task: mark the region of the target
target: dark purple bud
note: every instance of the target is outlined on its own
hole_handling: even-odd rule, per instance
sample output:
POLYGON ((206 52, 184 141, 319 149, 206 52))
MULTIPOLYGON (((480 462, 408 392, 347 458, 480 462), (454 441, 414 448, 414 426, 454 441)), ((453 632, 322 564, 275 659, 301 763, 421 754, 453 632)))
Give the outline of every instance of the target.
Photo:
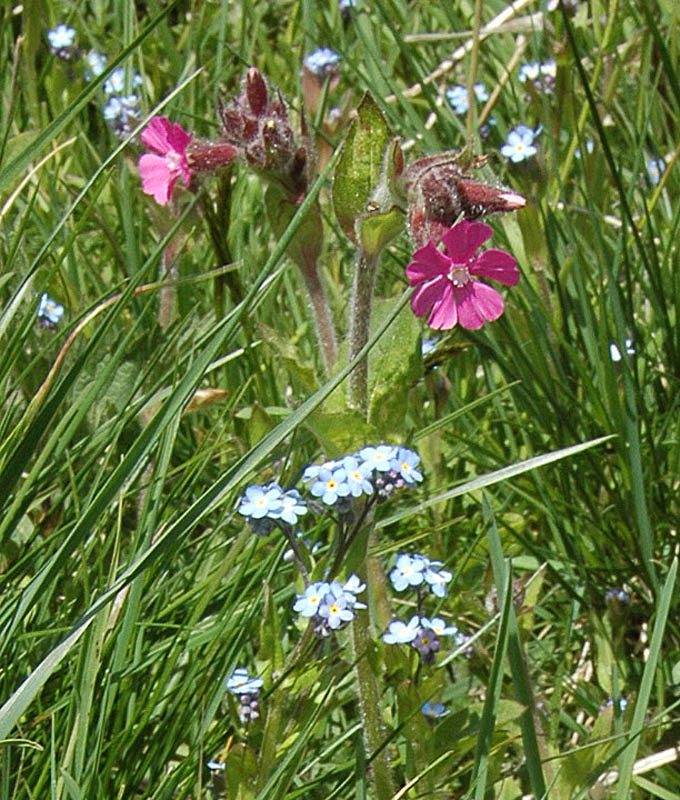
POLYGON ((257 68, 251 67, 248 71, 246 79, 246 94, 250 108, 253 114, 260 116, 267 106, 268 96, 267 87, 263 77, 257 68))

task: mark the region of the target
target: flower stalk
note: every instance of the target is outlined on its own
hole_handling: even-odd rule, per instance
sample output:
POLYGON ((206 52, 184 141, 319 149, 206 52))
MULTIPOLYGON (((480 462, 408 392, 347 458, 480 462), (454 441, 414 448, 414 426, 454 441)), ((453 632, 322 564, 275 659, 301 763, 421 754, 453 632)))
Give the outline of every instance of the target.
MULTIPOLYGON (((371 257, 363 249, 358 249, 351 292, 349 336, 350 351, 349 356, 350 361, 354 360, 358 354, 366 344, 369 338, 371 314, 376 271, 379 253, 371 257)), ((349 405, 366 414, 368 409, 368 359, 366 355, 355 367, 349 377, 349 405)))

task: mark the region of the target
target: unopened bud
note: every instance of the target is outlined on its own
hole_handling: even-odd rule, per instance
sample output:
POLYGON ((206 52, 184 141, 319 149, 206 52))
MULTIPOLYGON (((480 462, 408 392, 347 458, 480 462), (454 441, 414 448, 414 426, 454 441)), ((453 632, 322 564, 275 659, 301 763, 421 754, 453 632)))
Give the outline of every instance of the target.
POLYGON ((247 73, 245 89, 250 108, 253 114, 260 116, 266 107, 268 99, 267 87, 263 77, 257 68, 251 67, 247 73))

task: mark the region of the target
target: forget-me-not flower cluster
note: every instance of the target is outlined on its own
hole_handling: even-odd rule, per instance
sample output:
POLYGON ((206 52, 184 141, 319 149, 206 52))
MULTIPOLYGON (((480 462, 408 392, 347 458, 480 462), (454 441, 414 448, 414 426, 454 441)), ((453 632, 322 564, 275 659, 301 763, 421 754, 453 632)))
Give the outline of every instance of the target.
POLYGON ((259 694, 263 684, 263 679, 256 677, 250 677, 245 667, 238 667, 234 671, 226 683, 227 690, 236 695, 239 701, 239 717, 243 723, 248 723, 259 717, 259 694))
POLYGON ((467 638, 455 625, 449 625, 440 617, 427 618, 416 614, 412 616, 407 623, 399 619, 392 620, 382 637, 384 642, 388 644, 408 644, 417 650, 423 662, 429 664, 434 663, 436 655, 440 648, 440 638, 445 637, 452 637, 455 647, 463 645, 467 638))
POLYGON ((327 47, 323 47, 316 50, 304 57, 303 64, 311 73, 320 78, 324 78, 329 75, 335 72, 341 60, 341 55, 327 47))
POLYGON ((399 554, 394 568, 389 576, 395 591, 403 591, 410 587, 417 587, 424 584, 429 586, 431 592, 438 597, 443 598, 447 596, 447 584, 452 580, 452 574, 447 570, 443 569, 443 562, 430 559, 420 554, 399 554))
POLYGON ((62 60, 71 60, 76 56, 77 50, 73 47, 76 34, 76 30, 62 23, 57 25, 55 29, 47 31, 47 37, 52 53, 62 60))
POLYGON ((297 524, 299 517, 307 514, 307 505, 297 489, 284 490, 276 481, 265 485, 252 485, 247 488, 240 501, 238 513, 248 518, 250 524, 257 535, 267 535, 276 527, 284 523, 291 526, 297 524))
POLYGON ((388 496, 396 489, 407 485, 412 486, 424 479, 419 469, 420 457, 416 452, 403 447, 382 444, 375 446, 368 446, 353 454, 334 460, 308 466, 304 471, 302 478, 310 487, 310 493, 321 500, 325 505, 336 506, 341 510, 349 509, 352 498, 377 494, 380 499, 388 496))
POLYGON ((302 595, 298 595, 292 609, 303 617, 313 620, 315 632, 321 636, 328 636, 332 632, 342 628, 355 617, 357 610, 366 609, 366 605, 358 600, 356 595, 365 589, 358 576, 353 573, 343 585, 338 581, 322 581, 309 584, 302 595))
MULTIPOLYGON (((467 87, 460 85, 455 85, 446 91, 446 97, 456 114, 461 115, 467 113, 469 106, 469 97, 467 87)), ((473 85, 473 92, 478 102, 486 102, 489 98, 488 92, 484 83, 480 82, 473 85)))
POLYGON ((532 62, 524 64, 520 67, 518 74, 518 78, 520 82, 525 84, 529 83, 539 92, 548 94, 552 94, 554 90, 557 72, 556 62, 552 59, 545 62, 532 62))

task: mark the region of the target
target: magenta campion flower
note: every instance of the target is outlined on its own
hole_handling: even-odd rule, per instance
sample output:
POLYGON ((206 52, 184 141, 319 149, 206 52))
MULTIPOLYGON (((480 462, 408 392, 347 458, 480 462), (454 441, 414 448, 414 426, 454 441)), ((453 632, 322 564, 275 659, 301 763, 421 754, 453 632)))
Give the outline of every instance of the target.
POLYGON ((191 174, 186 155, 186 150, 192 138, 178 123, 172 123, 165 117, 157 116, 152 119, 141 135, 142 143, 153 152, 142 155, 139 160, 139 170, 142 181, 142 187, 144 192, 153 196, 160 205, 168 204, 174 185, 178 177, 182 176, 185 185, 189 185, 191 174))
POLYGON ((477 249, 492 236, 492 228, 483 223, 464 220, 447 230, 441 240, 446 249, 442 252, 431 241, 416 251, 406 271, 410 284, 417 287, 411 299, 412 310, 418 317, 430 313, 428 325, 435 329, 451 329, 459 323, 464 328, 474 330, 481 328, 485 322, 499 318, 504 310, 504 300, 495 289, 478 280, 474 276, 493 279, 507 285, 515 285, 520 278, 515 258, 507 252, 495 248, 476 254, 477 249))

